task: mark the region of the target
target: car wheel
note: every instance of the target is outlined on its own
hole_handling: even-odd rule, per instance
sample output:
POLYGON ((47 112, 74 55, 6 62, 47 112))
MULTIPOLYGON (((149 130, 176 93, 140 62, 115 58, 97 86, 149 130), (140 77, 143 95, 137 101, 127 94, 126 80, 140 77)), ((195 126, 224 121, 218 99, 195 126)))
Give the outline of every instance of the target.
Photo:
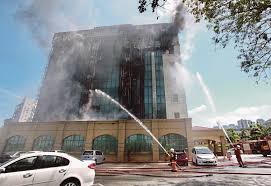
POLYGON ((61 185, 62 186, 80 186, 80 182, 78 180, 74 179, 67 179, 69 180, 65 180, 61 185))

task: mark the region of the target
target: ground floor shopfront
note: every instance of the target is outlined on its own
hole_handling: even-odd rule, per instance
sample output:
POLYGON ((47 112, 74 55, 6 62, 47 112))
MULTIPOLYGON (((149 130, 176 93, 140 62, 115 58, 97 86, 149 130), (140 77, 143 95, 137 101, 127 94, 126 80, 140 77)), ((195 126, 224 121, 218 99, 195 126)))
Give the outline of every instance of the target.
MULTIPOLYGON (((0 131, 0 152, 7 152, 25 150, 23 151, 36 150, 53 150, 62 149, 75 156, 80 156, 83 151, 93 149, 102 150, 105 154, 107 161, 114 162, 156 162, 165 160, 165 154, 152 137, 133 120, 117 120, 113 121, 69 121, 61 122, 39 123, 7 123, 0 131)), ((175 119, 165 120, 161 119, 157 120, 144 120, 143 122, 152 133, 167 150, 172 147, 177 150, 186 150, 190 153, 193 146, 195 145, 191 121, 190 117, 185 119, 175 119)), ((217 133, 220 145, 223 151, 224 143, 222 139, 224 139, 223 133, 217 133)))

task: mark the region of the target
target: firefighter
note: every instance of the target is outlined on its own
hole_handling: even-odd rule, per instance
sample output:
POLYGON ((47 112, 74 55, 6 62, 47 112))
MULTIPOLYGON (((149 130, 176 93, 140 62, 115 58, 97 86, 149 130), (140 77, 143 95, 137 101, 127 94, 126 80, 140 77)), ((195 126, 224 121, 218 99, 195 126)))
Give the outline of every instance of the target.
POLYGON ((172 168, 172 172, 177 172, 177 164, 176 166, 177 162, 177 155, 174 149, 172 147, 170 150, 170 160, 172 168))
POLYGON ((242 160, 241 153, 241 149, 240 145, 238 145, 234 148, 235 152, 236 158, 239 164, 239 167, 245 167, 245 166, 242 160))

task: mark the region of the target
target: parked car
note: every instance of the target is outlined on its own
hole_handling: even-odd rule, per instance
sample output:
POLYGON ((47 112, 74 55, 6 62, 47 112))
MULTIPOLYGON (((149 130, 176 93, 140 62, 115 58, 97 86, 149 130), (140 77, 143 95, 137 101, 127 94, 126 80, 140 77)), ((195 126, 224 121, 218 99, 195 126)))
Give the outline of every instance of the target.
POLYGON ((102 163, 106 160, 105 159, 103 152, 102 152, 98 150, 88 150, 84 151, 81 157, 81 159, 85 161, 88 160, 94 160, 97 164, 102 163))
POLYGON ((176 152, 177 156, 177 164, 181 166, 188 166, 188 157, 186 152, 184 151, 182 152, 176 152))
POLYGON ((193 164, 198 165, 217 165, 217 159, 216 157, 211 150, 207 147, 194 147, 192 150, 192 160, 193 164))
POLYGON ((24 154, 17 158, 5 163, 0 166, 0 180, 1 186, 20 186, 25 185, 42 186, 40 185, 47 186, 55 185, 66 186, 83 186, 92 185, 94 181, 95 173, 95 162, 93 161, 88 162, 88 164, 74 157, 64 153, 46 152, 38 152, 36 153, 24 154))
POLYGON ((63 150, 51 150, 48 152, 54 152, 63 153, 67 153, 63 150))
POLYGON ((11 159, 11 156, 7 154, 3 153, 0 155, 0 164, 1 164, 11 159))
POLYGON ((26 151, 18 151, 14 152, 7 152, 6 154, 10 155, 11 158, 16 158, 20 156, 21 155, 26 153, 26 151))

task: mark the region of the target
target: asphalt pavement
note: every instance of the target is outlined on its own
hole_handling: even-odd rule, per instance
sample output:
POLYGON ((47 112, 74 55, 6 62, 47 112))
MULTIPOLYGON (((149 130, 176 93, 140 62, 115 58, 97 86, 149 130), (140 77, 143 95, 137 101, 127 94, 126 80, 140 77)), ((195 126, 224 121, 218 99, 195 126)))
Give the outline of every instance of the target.
POLYGON ((96 173, 95 184, 98 185, 169 185, 216 185, 216 186, 221 185, 271 185, 271 156, 265 158, 260 155, 243 155, 243 160, 247 167, 245 168, 240 168, 237 163, 236 159, 234 157, 230 160, 220 156, 218 166, 195 166, 190 163, 188 167, 182 167, 176 172, 171 172, 171 168, 166 162, 160 163, 106 163, 97 166, 96 173))

